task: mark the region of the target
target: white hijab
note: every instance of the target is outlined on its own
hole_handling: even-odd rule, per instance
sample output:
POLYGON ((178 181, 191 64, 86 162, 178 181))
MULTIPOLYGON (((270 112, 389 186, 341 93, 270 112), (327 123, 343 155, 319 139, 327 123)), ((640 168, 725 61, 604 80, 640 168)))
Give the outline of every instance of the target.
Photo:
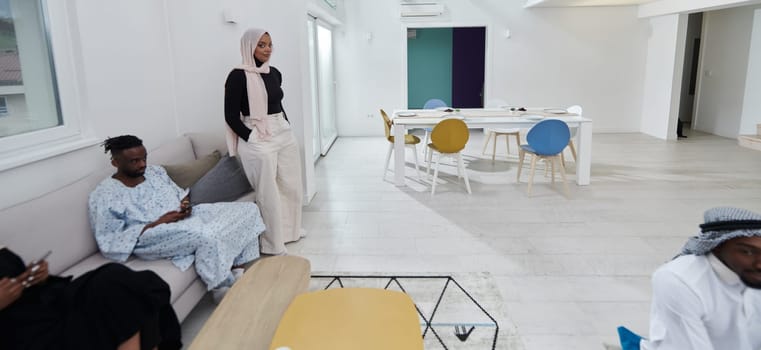
MULTIPOLYGON (((254 57, 254 52, 260 39, 267 31, 257 28, 251 28, 246 31, 241 38, 241 43, 240 47, 242 59, 242 65, 235 67, 244 70, 246 77, 248 101, 250 116, 254 121, 255 128, 251 131, 257 133, 259 138, 263 140, 268 139, 271 135, 267 119, 268 97, 265 86, 260 74, 268 74, 270 70, 269 62, 264 62, 261 66, 257 67, 254 57)), ((229 154, 233 156, 237 155, 237 150, 238 136, 227 125, 227 142, 229 154)))

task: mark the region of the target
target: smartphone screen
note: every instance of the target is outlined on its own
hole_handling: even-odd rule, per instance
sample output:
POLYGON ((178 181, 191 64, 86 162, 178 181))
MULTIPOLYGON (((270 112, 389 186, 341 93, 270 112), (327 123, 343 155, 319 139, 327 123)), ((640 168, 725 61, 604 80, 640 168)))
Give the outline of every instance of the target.
POLYGON ((49 250, 39 258, 35 260, 34 260, 30 263, 33 265, 39 264, 42 261, 44 260, 52 254, 52 250, 49 250))

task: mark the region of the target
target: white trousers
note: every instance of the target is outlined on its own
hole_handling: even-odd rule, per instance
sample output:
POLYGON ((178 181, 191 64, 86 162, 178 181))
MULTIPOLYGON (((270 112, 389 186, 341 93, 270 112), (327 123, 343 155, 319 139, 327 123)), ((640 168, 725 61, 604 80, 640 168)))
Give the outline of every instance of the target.
POLYGON ((285 243, 296 241, 300 238, 303 194, 302 187, 302 172, 299 149, 298 145, 289 124, 283 117, 282 113, 267 115, 271 136, 265 140, 260 139, 254 127, 250 118, 244 119, 244 123, 253 130, 247 142, 239 142, 237 150, 245 172, 256 193, 256 201, 259 207, 266 229, 260 237, 261 252, 265 254, 282 254, 286 253, 285 243))

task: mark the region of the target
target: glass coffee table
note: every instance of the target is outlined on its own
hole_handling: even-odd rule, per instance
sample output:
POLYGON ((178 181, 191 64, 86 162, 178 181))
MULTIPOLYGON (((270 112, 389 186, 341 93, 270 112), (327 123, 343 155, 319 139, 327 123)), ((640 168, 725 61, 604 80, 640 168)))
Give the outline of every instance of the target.
POLYGON ((427 350, 438 349, 452 350, 461 349, 496 349, 499 330, 498 322, 451 275, 359 275, 341 274, 339 275, 311 275, 309 291, 325 289, 350 287, 373 288, 401 291, 410 296, 418 313, 422 336, 427 350))

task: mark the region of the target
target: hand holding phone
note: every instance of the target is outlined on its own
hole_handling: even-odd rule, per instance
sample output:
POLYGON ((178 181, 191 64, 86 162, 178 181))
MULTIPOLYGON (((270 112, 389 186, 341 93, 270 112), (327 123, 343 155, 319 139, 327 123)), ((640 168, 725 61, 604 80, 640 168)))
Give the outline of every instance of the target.
POLYGON ((29 265, 32 266, 39 266, 40 263, 52 254, 52 250, 48 250, 47 252, 42 255, 42 256, 35 260, 31 261, 29 265))
POLYGON ((23 275, 25 275, 21 281, 24 287, 30 287, 34 285, 45 281, 48 277, 48 265, 45 259, 53 252, 49 250, 39 258, 32 261, 27 269, 23 275))

